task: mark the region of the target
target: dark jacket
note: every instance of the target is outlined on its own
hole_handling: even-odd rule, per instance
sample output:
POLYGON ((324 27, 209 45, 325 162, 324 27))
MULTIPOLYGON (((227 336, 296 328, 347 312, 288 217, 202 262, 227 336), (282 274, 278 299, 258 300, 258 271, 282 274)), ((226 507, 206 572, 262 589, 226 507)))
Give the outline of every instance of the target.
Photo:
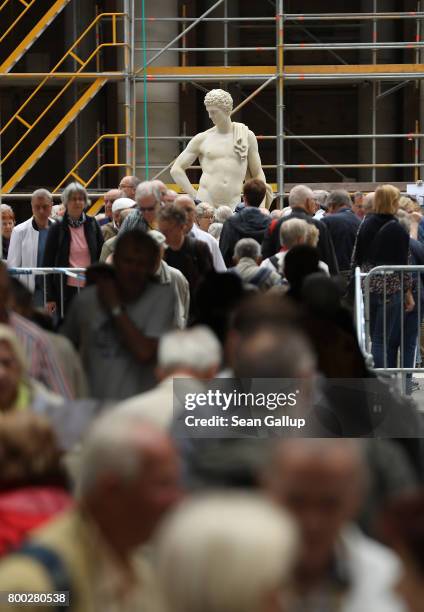
POLYGON ((219 245, 227 268, 232 266, 232 259, 236 243, 243 238, 253 238, 261 245, 265 232, 268 227, 270 222, 270 218, 262 213, 255 207, 246 207, 236 214, 235 214, 224 223, 221 234, 219 245))
POLYGON ((301 208, 292 208, 291 214, 278 220, 273 221, 268 228, 262 244, 262 255, 264 259, 269 258, 280 250, 280 227, 284 222, 294 218, 303 220, 314 225, 319 229, 319 239, 317 247, 319 252, 320 259, 328 265, 330 274, 335 275, 339 271, 333 243, 327 226, 322 222, 314 219, 301 208))
POLYGON ((362 266, 369 264, 374 266, 383 265, 407 265, 408 261, 409 245, 409 236, 394 215, 373 213, 366 216, 362 222, 358 231, 353 258, 353 262, 354 266, 362 266))
POLYGON ((339 270, 344 271, 350 270, 352 255, 357 233, 361 222, 357 216, 353 212, 350 208, 345 207, 332 214, 325 216, 322 221, 327 227, 330 233, 334 248, 338 264, 339 270))
MULTIPOLYGON (((417 240, 410 238, 410 251, 411 255, 410 262, 411 265, 424 265, 424 245, 417 240)), ((420 291, 421 313, 424 303, 424 273, 420 273, 420 291)), ((418 291, 418 273, 413 273, 413 295, 417 305, 418 291)))
POLYGON ((190 312, 192 315, 195 311, 195 306, 196 292, 199 285, 210 271, 213 270, 213 263, 211 253, 207 244, 186 235, 183 245, 180 250, 174 251, 169 247, 165 250, 164 257, 165 262, 172 267, 178 269, 185 277, 189 281, 190 297, 190 312))
MULTIPOLYGON (((69 260, 71 236, 66 212, 62 220, 56 223, 51 226, 48 233, 44 255, 43 263, 43 267, 69 267, 69 260)), ((87 216, 84 225, 84 232, 90 255, 91 263, 96 263, 99 259, 103 243, 103 239, 101 230, 95 218, 87 216)), ((53 301, 58 302, 60 298, 60 275, 56 274, 47 276, 47 301, 53 301)))

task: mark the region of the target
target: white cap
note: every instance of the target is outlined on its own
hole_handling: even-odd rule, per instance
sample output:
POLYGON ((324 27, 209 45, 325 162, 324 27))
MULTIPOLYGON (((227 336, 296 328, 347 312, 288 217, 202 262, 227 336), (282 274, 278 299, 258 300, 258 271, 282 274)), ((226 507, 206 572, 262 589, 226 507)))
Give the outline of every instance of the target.
POLYGON ((112 207, 112 213, 113 213, 130 208, 134 207, 135 205, 135 201, 129 198, 125 197, 120 197, 122 198, 118 198, 113 202, 112 207))

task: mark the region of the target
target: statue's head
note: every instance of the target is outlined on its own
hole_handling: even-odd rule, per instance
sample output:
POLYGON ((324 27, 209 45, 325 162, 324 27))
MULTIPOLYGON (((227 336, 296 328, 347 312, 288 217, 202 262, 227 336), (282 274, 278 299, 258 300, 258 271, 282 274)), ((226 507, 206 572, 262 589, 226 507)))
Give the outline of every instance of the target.
POLYGON ((217 108, 223 111, 226 115, 230 115, 233 108, 233 100, 231 95, 227 92, 221 89, 213 89, 207 93, 204 99, 204 102, 206 109, 213 107, 217 108))

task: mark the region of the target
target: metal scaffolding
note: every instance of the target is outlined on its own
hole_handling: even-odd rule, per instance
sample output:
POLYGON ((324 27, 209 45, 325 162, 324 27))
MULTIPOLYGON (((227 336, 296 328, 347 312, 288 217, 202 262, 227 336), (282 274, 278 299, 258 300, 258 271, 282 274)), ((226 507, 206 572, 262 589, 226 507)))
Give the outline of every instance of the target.
MULTIPOLYGON (((100 15, 86 28, 59 63, 48 73, 15 73, 9 68, 19 55, 15 51, 4 65, 8 68, 0 72, 0 84, 30 79, 40 83, 33 93, 12 119, 21 123, 29 133, 31 129, 20 113, 44 84, 57 80, 64 83, 63 91, 72 83, 88 83, 87 101, 107 82, 116 81, 122 85, 124 105, 123 128, 120 133, 101 134, 85 152, 79 151, 73 167, 66 169, 63 180, 54 187, 59 191, 68 178, 77 178, 93 192, 100 187, 99 177, 104 168, 120 168, 134 174, 140 171, 151 178, 163 176, 173 163, 151 163, 149 145, 156 141, 187 142, 190 137, 185 134, 158 135, 149 133, 148 98, 150 84, 172 82, 182 84, 190 83, 199 88, 208 83, 238 83, 255 84, 256 89, 233 110, 234 114, 248 102, 265 111, 255 99, 263 89, 275 85, 275 133, 258 136, 258 141, 275 141, 275 163, 264 165, 265 169, 275 169, 276 183, 273 187, 278 194, 284 194, 287 171, 294 169, 315 169, 319 180, 319 171, 331 169, 340 181, 346 178, 341 170, 348 168, 369 168, 373 182, 377 181, 377 169, 382 168, 411 168, 411 181, 424 177, 424 163, 420 154, 420 145, 424 135, 421 117, 414 118, 414 129, 409 133, 377 133, 378 106, 380 101, 411 82, 416 84, 416 95, 420 96, 424 86, 424 43, 422 39, 422 0, 417 0, 416 12, 378 12, 378 1, 373 0, 373 12, 291 14, 285 12, 285 0, 277 0, 275 16, 229 16, 229 0, 217 0, 199 16, 188 16, 184 6, 180 16, 157 17, 146 13, 145 0, 141 1, 142 15, 136 17, 136 0, 119 0, 119 12, 100 15), (349 134, 294 134, 286 127, 285 88, 291 84, 321 83, 328 84, 359 83, 364 80, 372 84, 371 124, 369 133, 349 134), (339 42, 323 43, 306 28, 322 23, 370 22, 372 29, 371 41, 351 43, 339 42), (370 141, 370 163, 330 163, 316 148, 315 142, 331 140, 339 142, 353 139, 370 141), (275 45, 262 47, 230 45, 229 28, 242 25, 275 26, 275 45), (414 147, 411 161, 387 163, 377 157, 377 144, 381 139, 393 139, 410 141, 414 147), (415 21, 415 38, 409 41, 379 41, 378 23, 391 20, 415 21), (106 19, 112 22, 112 38, 106 43, 99 44, 85 61, 77 55, 77 43, 93 28, 100 28, 106 19), (187 46, 187 35, 200 24, 222 24, 222 44, 215 46, 187 46), (91 62, 105 46, 122 47, 124 55, 121 69, 113 72, 101 72, 97 60, 97 71, 93 71, 91 62), (178 23, 179 34, 160 47, 148 43, 151 24, 157 22, 178 23), (301 58, 304 52, 325 52, 340 63, 315 65, 287 64, 285 60, 287 51, 301 58), (297 140, 320 163, 288 163, 284 144, 297 140), (414 62, 399 64, 384 64, 377 61, 382 50, 412 50, 414 62), (234 55, 252 52, 259 56, 275 58, 275 65, 232 65, 234 55), (373 63, 350 64, 339 54, 346 51, 370 51, 373 63), (91 176, 82 177, 79 170, 89 155, 96 155, 99 161, 97 169, 91 176), (286 43, 288 27, 304 32, 312 42, 286 43), (156 63, 167 52, 177 53, 179 66, 160 66, 156 63), (101 160, 100 152, 105 141, 113 142, 113 154, 110 160, 101 160), (190 54, 196 52, 205 58, 205 66, 189 66, 190 54), (66 57, 72 57, 76 62, 74 72, 61 72, 66 57), (211 52, 222 55, 222 65, 206 66, 211 52), (137 107, 137 84, 143 84, 142 115, 137 107), (144 163, 137 161, 136 143, 143 143, 144 163), (390 84, 385 90, 381 87, 384 82, 390 84), (136 61, 141 54, 140 66, 136 61), (218 8, 223 15, 217 16, 218 8)), ((17 192, 23 173, 17 173, 5 183, 6 191, 17 192)), ((57 10, 73 0, 55 0, 50 10, 57 10)), ((39 152, 27 159, 25 171, 39 159, 39 152)), ((21 141, 8 151, 3 150, 3 155, 7 160, 21 141)), ((66 120, 58 125, 56 138, 66 124, 66 120)), ((83 99, 69 121, 83 108, 83 99)), ((10 121, 2 125, 0 135, 9 127, 10 121)), ((34 26, 31 36, 39 35, 34 26)), ((0 33, 0 42, 7 33, 0 33)))
MULTIPOLYGON (((258 136, 258 140, 276 140, 275 163, 263 167, 276 169, 277 182, 275 186, 278 195, 285 192, 285 171, 292 169, 328 169, 367 168, 372 171, 372 182, 376 181, 378 168, 411 168, 414 173, 410 180, 416 180, 421 176, 424 163, 420 162, 419 147, 424 135, 419 131, 420 123, 417 117, 413 133, 377 133, 378 102, 411 81, 417 82, 424 77, 424 66, 421 62, 423 43, 421 39, 422 21, 424 17, 419 0, 416 12, 378 12, 377 0, 374 0, 373 13, 341 13, 289 14, 284 12, 284 0, 277 0, 275 17, 228 17, 227 0, 218 0, 204 14, 197 17, 151 17, 151 21, 178 22, 184 26, 177 36, 162 47, 152 46, 146 47, 145 51, 155 54, 144 65, 135 70, 135 84, 143 75, 145 82, 145 98, 150 83, 169 82, 198 84, 235 81, 260 84, 249 98, 253 99, 264 87, 275 82, 276 96, 276 134, 258 136), (291 133, 284 124, 284 90, 286 85, 316 82, 328 84, 358 82, 365 80, 372 82, 371 134, 306 134, 298 135, 291 133), (285 27, 289 24, 300 24, 338 21, 343 22, 367 21, 372 23, 372 39, 368 42, 346 43, 322 43, 312 36, 314 43, 285 43, 285 27), (350 139, 365 139, 371 141, 371 161, 367 163, 330 163, 303 141, 331 140, 339 141, 350 139), (276 42, 274 47, 228 46, 228 24, 247 23, 274 23, 276 30, 276 42), (201 22, 222 23, 224 30, 224 46, 189 47, 178 43, 185 40, 186 34, 201 22), (385 163, 377 159, 377 141, 390 138, 405 139, 414 143, 414 160, 402 163, 385 163), (378 42, 378 22, 385 20, 414 20, 416 24, 416 38, 410 41, 378 42), (299 53, 318 50, 331 52, 340 61, 339 65, 288 65, 284 63, 284 54, 288 51, 299 53), (310 149, 322 163, 298 164, 286 162, 284 156, 284 143, 294 139, 310 149), (259 54, 274 52, 276 59, 275 66, 237 66, 229 65, 231 53, 252 52, 259 54), (378 64, 378 51, 389 49, 415 50, 415 64, 378 64), (190 52, 223 53, 223 66, 187 66, 187 57, 190 52), (348 64, 334 51, 372 51, 372 64, 348 64), (184 60, 176 67, 155 66, 155 60, 167 51, 177 52, 184 60), (212 14, 220 5, 224 5, 224 17, 217 17, 212 14), (382 92, 382 83, 396 81, 395 85, 382 92)), ((178 136, 174 134, 170 137, 150 135, 146 142, 157 140, 177 140, 183 143, 190 139, 187 135, 178 136)), ((148 167, 156 172, 155 177, 162 176, 171 164, 161 167, 155 164, 148 167)), ((146 143, 145 136, 135 133, 132 141, 142 140, 146 143)), ((145 169, 146 164, 136 164, 132 170, 145 169)))

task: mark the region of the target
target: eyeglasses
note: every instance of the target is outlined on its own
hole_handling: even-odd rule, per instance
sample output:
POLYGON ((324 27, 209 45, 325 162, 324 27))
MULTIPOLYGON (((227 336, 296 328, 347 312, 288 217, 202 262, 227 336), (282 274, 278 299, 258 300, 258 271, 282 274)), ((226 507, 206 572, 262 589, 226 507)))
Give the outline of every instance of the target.
POLYGON ((156 207, 157 206, 153 206, 149 207, 140 207, 140 210, 143 212, 151 212, 155 211, 156 207))

